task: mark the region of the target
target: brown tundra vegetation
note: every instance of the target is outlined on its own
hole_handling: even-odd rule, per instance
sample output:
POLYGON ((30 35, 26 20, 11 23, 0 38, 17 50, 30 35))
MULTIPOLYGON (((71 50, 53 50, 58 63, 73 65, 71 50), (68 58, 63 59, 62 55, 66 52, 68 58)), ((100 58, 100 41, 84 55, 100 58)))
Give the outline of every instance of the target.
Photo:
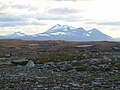
POLYGON ((34 41, 18 40, 10 39, 8 40, 0 40, 0 90, 120 90, 120 42, 105 41, 87 42, 81 42, 61 41, 62 40, 54 41, 38 41, 32 40, 34 41))

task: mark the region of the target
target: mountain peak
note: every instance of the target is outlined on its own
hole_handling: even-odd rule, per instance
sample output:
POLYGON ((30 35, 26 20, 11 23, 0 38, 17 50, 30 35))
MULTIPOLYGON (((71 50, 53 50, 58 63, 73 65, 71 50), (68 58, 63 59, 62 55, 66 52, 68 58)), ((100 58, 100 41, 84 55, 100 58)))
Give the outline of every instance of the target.
POLYGON ((94 28, 90 30, 87 32, 92 33, 103 33, 98 30, 99 29, 94 28))
POLYGON ((71 26, 66 25, 62 25, 58 24, 54 26, 47 31, 48 32, 55 32, 62 31, 66 32, 70 30, 74 30, 75 28, 71 26))
POLYGON ((84 28, 80 27, 76 29, 84 30, 84 28))
POLYGON ((55 28, 66 28, 75 29, 75 28, 71 26, 65 25, 56 24, 54 27, 55 28))
POLYGON ((54 26, 59 27, 63 25, 57 24, 54 26))
POLYGON ((27 35, 26 34, 19 31, 17 32, 15 32, 10 35, 13 35, 23 36, 27 35))
POLYGON ((7 38, 16 38, 26 36, 26 34, 21 32, 13 32, 15 33, 11 33, 7 35, 4 36, 7 38))

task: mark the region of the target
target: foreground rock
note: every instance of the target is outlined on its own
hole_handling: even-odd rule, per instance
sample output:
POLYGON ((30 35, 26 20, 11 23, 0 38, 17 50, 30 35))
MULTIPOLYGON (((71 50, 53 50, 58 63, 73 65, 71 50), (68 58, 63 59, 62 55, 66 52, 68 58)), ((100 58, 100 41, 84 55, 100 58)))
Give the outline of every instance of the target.
MULTIPOLYGON (((89 90, 87 89, 93 90, 91 89, 98 90, 119 90, 120 88, 119 71, 118 72, 109 70, 105 71, 100 71, 102 70, 97 68, 99 67, 101 68, 101 65, 97 65, 93 63, 90 66, 91 62, 91 60, 89 59, 87 59, 83 61, 75 60, 71 62, 72 61, 64 61, 53 63, 49 62, 42 64, 35 64, 31 61, 30 60, 26 66, 29 68, 27 68, 23 66, 5 65, 0 66, 0 89, 3 90, 89 90), (96 69, 98 69, 97 71, 93 71, 96 69), (85 69, 82 67, 86 67, 85 69), (84 62, 85 62, 87 63, 83 63, 84 62), (87 67, 86 65, 87 64, 87 67)), ((113 69, 116 67, 112 66, 111 69, 113 69)), ((110 63, 106 65, 108 66, 107 67, 109 67, 110 63)), ((106 67, 106 66, 104 67, 102 65, 102 68, 107 68, 106 67)), ((92 62, 96 62, 97 61, 92 61, 92 62)))
POLYGON ((25 67, 30 68, 34 67, 35 65, 33 61, 31 60, 29 60, 27 64, 26 63, 25 67))

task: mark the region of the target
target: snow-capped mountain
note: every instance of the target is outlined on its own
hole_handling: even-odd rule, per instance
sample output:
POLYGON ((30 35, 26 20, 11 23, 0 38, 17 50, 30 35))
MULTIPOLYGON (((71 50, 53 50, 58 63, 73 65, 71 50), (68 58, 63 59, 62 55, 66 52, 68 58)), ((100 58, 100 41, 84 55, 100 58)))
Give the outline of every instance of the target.
POLYGON ((19 32, 14 32, 16 33, 9 34, 5 36, 4 37, 4 38, 17 39, 32 40, 62 40, 77 41, 100 41, 105 40, 109 40, 113 39, 109 36, 105 34, 94 28, 90 30, 88 30, 88 31, 82 28, 75 28, 71 26, 66 25, 62 25, 58 24, 49 29, 45 32, 32 35, 27 35, 23 33, 19 32))
POLYGON ((68 32, 70 30, 75 30, 75 28, 71 26, 66 25, 62 25, 58 24, 48 30, 47 33, 51 33, 60 32, 68 32))
POLYGON ((10 33, 10 34, 3 36, 6 38, 14 39, 18 39, 23 37, 27 35, 26 34, 21 32, 13 32, 15 33, 10 33))
POLYGON ((88 32, 90 36, 91 39, 98 40, 111 40, 113 38, 105 34, 94 28, 88 31, 88 32))

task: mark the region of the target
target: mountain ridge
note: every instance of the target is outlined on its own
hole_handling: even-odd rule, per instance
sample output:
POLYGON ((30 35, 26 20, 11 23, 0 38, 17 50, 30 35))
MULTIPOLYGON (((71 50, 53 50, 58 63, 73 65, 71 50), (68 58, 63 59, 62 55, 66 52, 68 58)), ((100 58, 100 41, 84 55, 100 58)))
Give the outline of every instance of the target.
POLYGON ((7 39, 15 39, 30 40, 61 40, 76 41, 97 41, 110 40, 113 38, 103 33, 97 29, 95 28, 92 29, 87 31, 88 30, 83 29, 82 27, 78 28, 75 28, 71 26, 66 25, 62 25, 58 24, 54 26, 46 31, 45 32, 31 35, 26 35, 25 33, 19 32, 15 32, 4 36, 0 36, 0 38, 7 39))

